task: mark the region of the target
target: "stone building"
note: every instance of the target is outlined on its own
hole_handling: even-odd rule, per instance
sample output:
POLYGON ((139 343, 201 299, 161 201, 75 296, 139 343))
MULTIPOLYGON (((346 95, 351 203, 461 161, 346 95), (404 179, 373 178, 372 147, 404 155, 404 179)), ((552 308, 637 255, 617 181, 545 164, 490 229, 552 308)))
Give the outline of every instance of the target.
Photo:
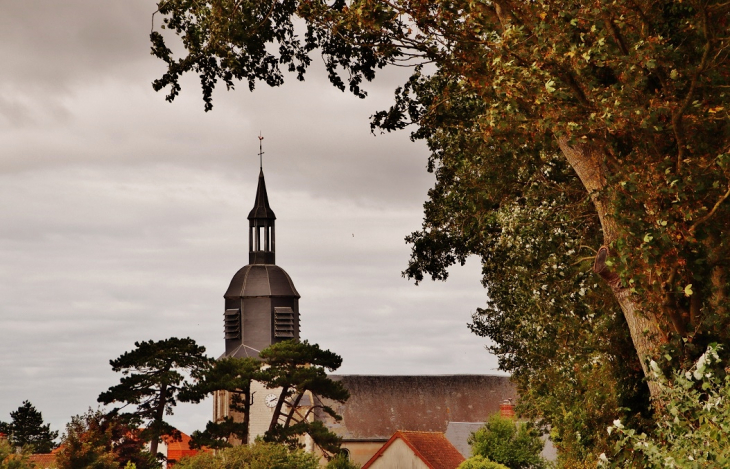
MULTIPOLYGON (((328 415, 315 409, 311 416, 324 422, 327 427, 343 438, 343 448, 354 461, 364 465, 398 430, 445 433, 450 422, 485 422, 490 415, 499 411, 499 405, 506 399, 517 399, 516 390, 507 377, 474 375, 432 376, 337 376, 331 378, 341 381, 352 395, 345 404, 325 402, 344 418, 338 423, 328 415)), ((261 170, 253 209, 249 212, 249 262, 234 275, 225 294, 224 328, 225 350, 223 357, 257 357, 261 350, 278 341, 299 338, 300 325, 299 302, 300 296, 288 274, 275 263, 275 215, 269 204, 263 172, 261 170)), ((268 430, 278 394, 275 390, 267 390, 259 383, 252 383, 251 392, 255 393, 249 416, 249 441, 268 430)), ((242 417, 230 414, 230 396, 225 391, 214 395, 214 422, 231 415, 236 419, 242 417)), ((301 404, 305 409, 323 403, 314 401, 315 396, 304 396, 301 404)), ((304 442, 311 449, 311 442, 304 442)))

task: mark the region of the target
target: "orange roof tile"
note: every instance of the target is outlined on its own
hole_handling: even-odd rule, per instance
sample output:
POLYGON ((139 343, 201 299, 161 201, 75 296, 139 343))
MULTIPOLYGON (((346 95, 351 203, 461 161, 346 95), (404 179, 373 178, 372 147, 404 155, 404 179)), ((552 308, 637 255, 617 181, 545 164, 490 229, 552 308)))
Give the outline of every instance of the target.
POLYGON ((52 453, 47 454, 33 454, 29 456, 29 461, 33 463, 37 468, 42 469, 56 467, 56 455, 52 453))
POLYGON ((456 469, 465 459, 457 449, 448 441, 443 433, 439 432, 403 431, 397 431, 389 440, 361 469, 368 469, 381 454, 397 439, 403 440, 424 463, 431 469, 456 469))

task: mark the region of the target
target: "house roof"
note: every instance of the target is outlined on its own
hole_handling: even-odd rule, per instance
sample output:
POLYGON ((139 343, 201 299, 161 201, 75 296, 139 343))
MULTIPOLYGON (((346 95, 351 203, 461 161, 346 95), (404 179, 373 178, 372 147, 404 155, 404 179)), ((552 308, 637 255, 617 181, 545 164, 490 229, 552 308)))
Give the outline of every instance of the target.
POLYGON ((56 468, 56 453, 49 453, 47 454, 33 454, 28 457, 29 461, 32 462, 37 469, 56 468))
POLYGON ((347 441, 368 440, 386 441, 398 430, 445 432, 449 422, 456 421, 464 422, 487 421, 489 416, 498 412, 500 403, 509 398, 516 399, 518 392, 507 376, 480 375, 383 376, 349 375, 330 375, 331 379, 341 382, 350 391, 350 397, 345 404, 324 400, 325 404, 331 406, 343 419, 338 422, 317 408, 315 418, 323 422, 327 428, 347 441))
POLYGON ((388 441, 361 469, 367 469, 379 458, 396 439, 400 439, 407 444, 417 457, 423 461, 430 469, 456 469, 465 459, 461 454, 446 438, 443 433, 439 432, 397 431, 388 441))
POLYGON ((465 458, 471 457, 471 448, 468 442, 469 437, 478 430, 484 426, 485 422, 449 422, 445 435, 446 437, 465 458))

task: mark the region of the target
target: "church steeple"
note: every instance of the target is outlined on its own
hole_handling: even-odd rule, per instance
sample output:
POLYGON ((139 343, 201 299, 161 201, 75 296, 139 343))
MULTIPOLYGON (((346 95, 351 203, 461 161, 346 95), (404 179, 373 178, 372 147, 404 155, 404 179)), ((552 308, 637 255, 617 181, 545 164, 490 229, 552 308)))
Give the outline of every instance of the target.
POLYGON ((249 225, 249 264, 275 264, 275 223, 276 217, 273 211, 269 205, 264 176, 262 168, 259 175, 258 186, 254 206, 248 215, 249 225))

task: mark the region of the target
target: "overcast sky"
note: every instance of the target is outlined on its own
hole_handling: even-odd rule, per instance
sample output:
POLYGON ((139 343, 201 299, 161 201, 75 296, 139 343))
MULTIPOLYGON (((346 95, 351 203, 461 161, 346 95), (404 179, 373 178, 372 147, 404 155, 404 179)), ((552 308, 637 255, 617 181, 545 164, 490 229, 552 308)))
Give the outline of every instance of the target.
MULTIPOLYGON (((424 282, 420 287, 400 277, 410 254, 403 237, 419 228, 426 194, 434 179, 426 170, 427 151, 423 143, 410 143, 407 133, 371 136, 368 117, 388 105, 401 76, 389 71, 367 87, 371 97, 361 100, 332 88, 318 65, 302 84, 290 77, 284 87, 215 92, 213 111, 206 114, 194 76, 184 81, 181 96, 171 105, 150 84, 163 73, 163 63, 150 55, 148 39, 153 0, 2 0, 0 8, 0 420, 6 421, 23 400, 29 399, 58 431, 73 416, 96 404, 97 394, 119 381, 107 362, 132 348, 134 341, 190 336, 216 357, 223 352, 223 295, 233 274, 247 262, 247 215, 253 204, 258 172, 258 133, 264 134, 264 168, 271 205, 277 216, 277 263, 289 273, 300 294, 301 336, 343 355, 343 374, 495 374, 497 361, 484 350, 485 340, 470 334, 466 326, 473 311, 487 301, 476 259, 452 271, 447 283, 424 282)), ((179 406, 172 422, 187 433, 202 428, 211 415, 211 403, 179 406)))

